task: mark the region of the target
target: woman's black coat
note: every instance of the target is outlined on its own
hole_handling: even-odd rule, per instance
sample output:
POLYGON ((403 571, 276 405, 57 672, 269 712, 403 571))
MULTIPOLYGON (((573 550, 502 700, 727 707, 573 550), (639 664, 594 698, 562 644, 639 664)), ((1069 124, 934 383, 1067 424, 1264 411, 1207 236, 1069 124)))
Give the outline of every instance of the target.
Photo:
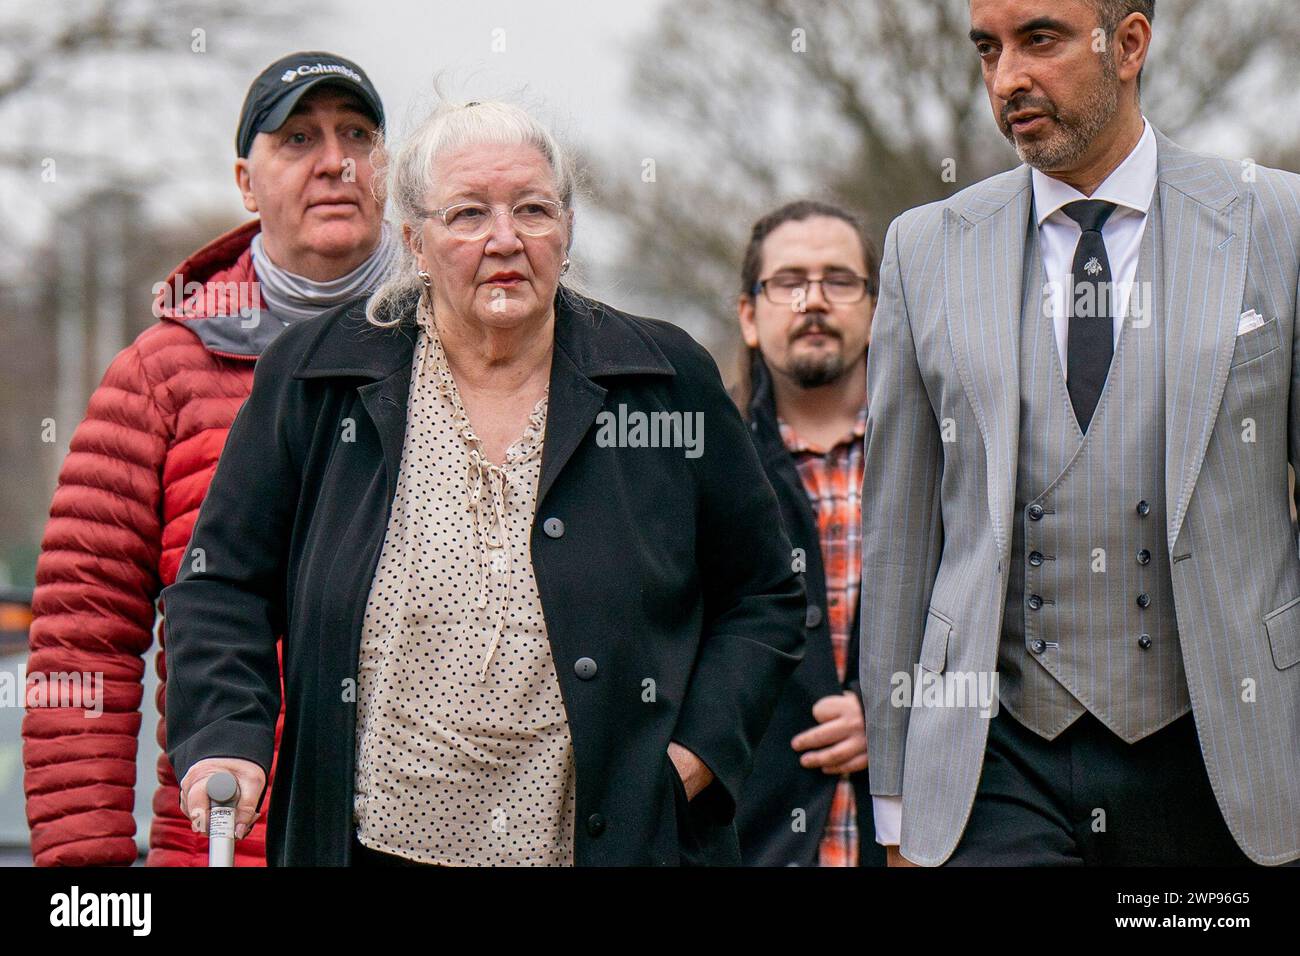
MULTIPOLYGON (((580 866, 739 862, 734 807, 783 686, 803 655, 805 600, 774 494, 709 354, 675 325, 628 315, 563 291, 556 299, 555 344, 531 553, 576 760, 575 862, 580 866), (703 454, 688 458, 683 448, 613 447, 598 439, 597 415, 630 411, 703 412, 703 454), (690 803, 666 751, 670 740, 678 741, 706 762, 717 778, 690 803)), ((404 304, 402 325, 385 331, 365 323, 363 299, 287 329, 258 361, 252 393, 234 422, 176 583, 163 591, 167 653, 167 753, 179 778, 201 758, 230 755, 270 768, 280 699, 275 636, 282 633, 286 716, 268 815, 268 862, 272 865, 348 865, 350 856, 356 744, 356 677, 364 611, 388 522, 400 464, 415 337, 414 300, 404 304)))

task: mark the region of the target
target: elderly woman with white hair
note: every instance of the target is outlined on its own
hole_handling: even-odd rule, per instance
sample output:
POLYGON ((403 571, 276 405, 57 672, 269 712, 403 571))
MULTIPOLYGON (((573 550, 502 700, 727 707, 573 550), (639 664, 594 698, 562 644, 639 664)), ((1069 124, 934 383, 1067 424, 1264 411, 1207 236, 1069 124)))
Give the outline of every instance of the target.
POLYGON ((195 829, 206 827, 205 779, 223 769, 239 780, 238 836, 259 814, 279 704, 275 635, 284 632, 285 725, 268 820, 268 862, 274 865, 652 865, 739 863, 733 810, 768 719, 803 650, 805 599, 772 489, 709 355, 670 323, 628 315, 560 286, 570 264, 576 174, 550 132, 517 106, 485 102, 437 108, 390 159, 386 185, 406 242, 389 278, 375 294, 286 331, 261 360, 251 396, 235 423, 190 544, 193 559, 164 595, 169 669, 167 745, 195 829))

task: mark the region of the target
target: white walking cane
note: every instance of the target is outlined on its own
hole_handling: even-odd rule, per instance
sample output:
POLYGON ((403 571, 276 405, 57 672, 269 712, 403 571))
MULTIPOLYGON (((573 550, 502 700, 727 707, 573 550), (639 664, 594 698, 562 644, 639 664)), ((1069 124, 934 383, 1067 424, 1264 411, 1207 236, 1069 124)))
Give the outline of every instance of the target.
POLYGON ((238 799, 238 785, 235 777, 229 772, 221 771, 207 778, 205 784, 209 802, 209 867, 234 867, 234 859, 236 806, 238 799))

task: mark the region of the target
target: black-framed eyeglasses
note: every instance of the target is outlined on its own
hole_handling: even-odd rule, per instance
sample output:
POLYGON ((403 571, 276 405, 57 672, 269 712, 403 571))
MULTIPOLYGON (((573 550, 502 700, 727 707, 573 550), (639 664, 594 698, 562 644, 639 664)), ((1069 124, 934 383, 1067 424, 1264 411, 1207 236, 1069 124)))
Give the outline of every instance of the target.
POLYGON ((791 304, 797 302, 806 302, 810 286, 815 283, 819 285, 826 301, 838 304, 852 304, 862 301, 870 290, 870 279, 848 272, 838 272, 817 279, 796 274, 781 274, 756 282, 753 291, 755 297, 761 292, 772 304, 791 304))
POLYGON ((461 202, 438 209, 427 211, 426 215, 440 219, 455 238, 467 241, 481 239, 490 233, 497 217, 501 215, 509 215, 518 233, 532 237, 544 236, 554 231, 558 226, 564 206, 564 202, 544 199, 526 199, 518 202, 508 209, 495 209, 487 204, 479 202, 461 202))

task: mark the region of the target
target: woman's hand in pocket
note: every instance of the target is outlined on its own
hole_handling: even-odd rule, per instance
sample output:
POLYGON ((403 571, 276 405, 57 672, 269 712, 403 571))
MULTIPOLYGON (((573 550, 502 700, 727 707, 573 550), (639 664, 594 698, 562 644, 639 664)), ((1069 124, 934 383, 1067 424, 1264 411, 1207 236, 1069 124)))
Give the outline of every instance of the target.
POLYGON ((688 799, 692 799, 713 781, 714 775, 704 763, 694 753, 675 741, 669 741, 668 754, 684 786, 688 799))

